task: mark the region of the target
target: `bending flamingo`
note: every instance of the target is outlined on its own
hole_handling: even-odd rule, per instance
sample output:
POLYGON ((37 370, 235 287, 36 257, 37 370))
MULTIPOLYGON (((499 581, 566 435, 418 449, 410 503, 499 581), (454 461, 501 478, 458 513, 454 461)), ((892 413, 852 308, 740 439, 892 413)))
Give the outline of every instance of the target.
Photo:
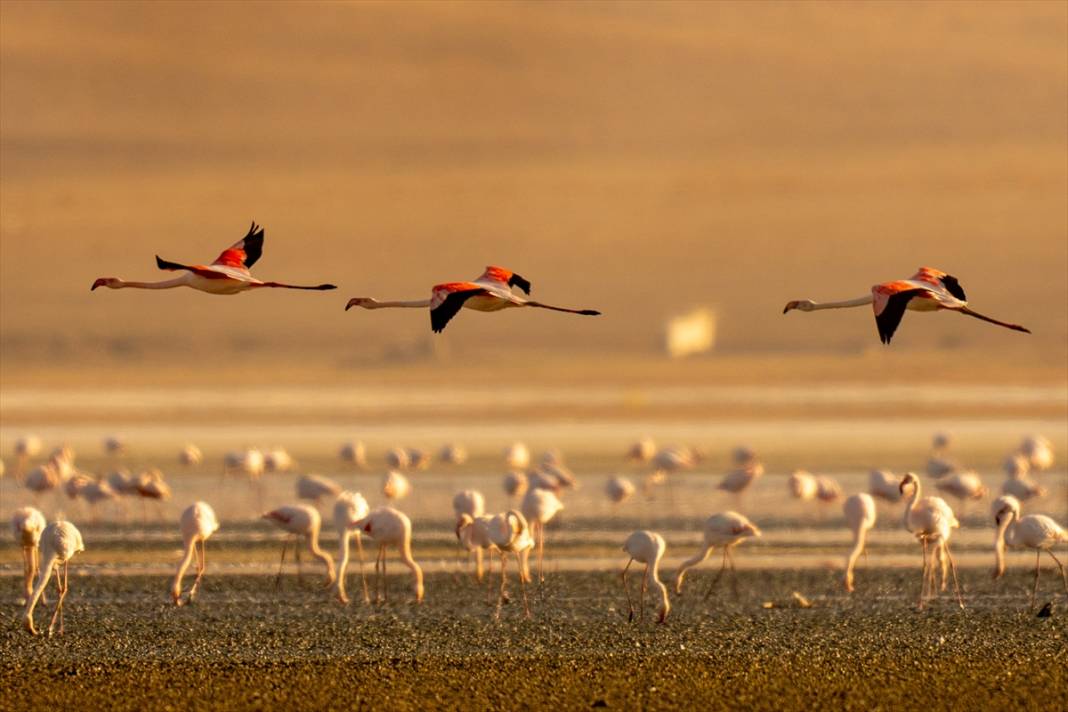
POLYGON ((651 586, 659 590, 661 601, 658 616, 658 623, 664 623, 671 608, 667 588, 659 579, 659 565, 667 546, 662 536, 653 532, 643 530, 632 533, 626 540, 622 549, 631 557, 621 575, 628 602, 628 620, 633 621, 634 610, 627 583, 627 573, 631 564, 635 561, 647 565, 640 589, 639 618, 644 618, 644 598, 646 589, 651 586))
POLYGON ((364 557, 359 522, 368 515, 369 507, 361 493, 342 491, 335 501, 333 513, 335 526, 339 532, 339 561, 337 574, 336 595, 339 601, 345 604, 349 602, 346 591, 346 570, 349 559, 349 539, 354 535, 356 539, 364 603, 369 603, 368 589, 364 569, 364 557))
MULTIPOLYGON (((307 505, 291 505, 282 507, 262 515, 262 519, 267 519, 283 530, 296 537, 306 537, 310 553, 324 563, 327 570, 326 586, 332 585, 336 579, 334 563, 330 555, 319 547, 319 535, 321 528, 321 517, 316 509, 307 505)), ((289 540, 287 539, 283 545, 279 570, 275 586, 279 584, 289 540)), ((299 543, 295 543, 294 549, 298 567, 298 580, 300 577, 300 568, 299 543)))
POLYGON ((452 318, 463 308, 489 312, 515 307, 533 307, 583 315, 600 315, 599 311, 588 309, 579 310, 549 305, 520 297, 512 292, 512 287, 517 287, 529 296, 531 287, 530 281, 502 267, 488 266, 483 274, 474 281, 444 283, 433 286, 431 299, 406 301, 381 301, 368 297, 354 297, 346 304, 346 311, 354 307, 369 309, 396 308, 429 308, 433 332, 441 332, 452 318))
POLYGON ((381 507, 371 512, 355 525, 373 538, 378 545, 378 553, 375 566, 375 602, 386 599, 386 546, 396 546, 402 562, 412 571, 417 603, 421 603, 424 597, 423 573, 421 568, 414 560, 411 550, 411 521, 404 513, 390 507, 381 507), (381 579, 381 589, 378 583, 381 579))
POLYGON ((213 508, 201 500, 187 507, 182 513, 179 522, 185 549, 185 553, 178 567, 171 591, 173 601, 176 606, 183 605, 181 594, 182 590, 182 579, 195 554, 197 561, 197 574, 193 584, 189 591, 185 603, 193 603, 206 568, 206 557, 205 542, 220 526, 213 508))
POLYGON ((853 537, 853 546, 847 557, 845 576, 845 587, 847 592, 854 592, 854 569, 857 559, 864 550, 867 532, 873 527, 876 521, 876 509, 874 499, 868 493, 859 493, 848 497, 843 504, 843 512, 853 537))
POLYGON ((47 523, 44 516, 40 511, 32 507, 24 507, 15 511, 11 520, 14 537, 21 545, 24 563, 24 580, 25 594, 28 599, 32 593, 34 580, 38 574, 40 566, 39 544, 47 523))
POLYGON ((99 278, 92 284, 91 291, 101 287, 113 289, 131 288, 146 289, 168 289, 180 287, 188 287, 211 294, 230 295, 257 288, 280 288, 310 290, 336 290, 336 285, 324 284, 313 286, 302 286, 270 281, 262 281, 252 277, 249 271, 262 255, 264 230, 253 222, 246 236, 221 253, 211 265, 187 265, 156 258, 157 268, 167 271, 186 271, 174 279, 157 282, 134 282, 112 277, 99 278))
POLYGON ((506 587, 506 565, 508 553, 513 553, 516 557, 524 606, 525 616, 530 619, 530 611, 525 586, 530 579, 528 563, 529 554, 534 545, 527 520, 518 510, 511 510, 507 512, 493 516, 486 526, 487 535, 493 546, 499 551, 501 558, 501 583, 495 617, 499 618, 502 604, 507 600, 506 587))
MULTIPOLYGON (((723 550, 723 563, 704 598, 709 596, 729 563, 733 576, 734 566, 731 549, 749 537, 758 537, 762 535, 761 530, 745 516, 732 511, 728 511, 711 515, 704 524, 704 541, 702 549, 681 564, 676 574, 675 583, 675 593, 680 595, 684 578, 688 569, 701 563, 710 555, 715 546, 721 546, 723 550)), ((732 580, 736 588, 736 580, 732 580)))
POLYGON ((871 294, 845 301, 818 303, 811 300, 797 300, 788 302, 783 310, 784 314, 792 310, 811 311, 872 305, 880 338, 884 344, 889 344, 906 310, 923 311, 952 310, 1006 328, 1027 333, 1032 333, 1022 326, 1001 321, 981 314, 969 308, 965 293, 956 278, 936 269, 922 266, 911 278, 877 284, 872 287, 871 294))
POLYGON ((57 616, 60 623, 59 633, 63 635, 63 603, 68 590, 68 563, 75 554, 85 550, 81 534, 72 523, 65 521, 58 521, 47 525, 42 535, 40 546, 44 563, 40 570, 36 586, 26 606, 23 616, 26 629, 32 634, 37 634, 33 619, 33 611, 55 569, 59 596, 49 628, 49 636, 53 632, 57 616), (63 565, 62 573, 59 572, 59 564, 63 565))
POLYGON ((1068 542, 1068 532, 1049 516, 1038 514, 1027 515, 1021 518, 1019 501, 1010 496, 999 498, 1001 506, 996 513, 995 521, 998 528, 995 542, 996 568, 994 574, 995 580, 1004 574, 1005 566, 1005 549, 1006 545, 1016 548, 1027 548, 1034 549, 1036 553, 1035 578, 1030 604, 1033 609, 1038 590, 1041 552, 1045 551, 1056 563, 1062 576, 1066 594, 1068 594, 1068 576, 1062 563, 1053 553, 1053 549, 1059 542, 1068 542))

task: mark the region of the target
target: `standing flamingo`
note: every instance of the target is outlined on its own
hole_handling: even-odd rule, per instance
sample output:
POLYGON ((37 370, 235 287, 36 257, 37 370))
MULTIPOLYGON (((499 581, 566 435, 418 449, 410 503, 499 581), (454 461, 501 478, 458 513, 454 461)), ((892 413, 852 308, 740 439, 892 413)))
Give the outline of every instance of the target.
POLYGON ((21 544, 24 564, 24 582, 25 594, 28 599, 32 593, 34 580, 38 574, 40 565, 39 546, 42 534, 46 526, 46 521, 43 514, 38 510, 32 507, 24 507, 14 511, 11 521, 14 537, 21 544))
POLYGON ((521 502, 521 511, 526 521, 530 523, 532 528, 537 547, 537 559, 539 583, 544 581, 543 559, 545 534, 544 527, 564 506, 553 491, 545 489, 535 488, 528 491, 521 502))
POLYGON ((434 285, 430 299, 409 301, 393 301, 381 302, 371 297, 354 297, 346 304, 346 311, 353 307, 361 307, 367 309, 398 308, 430 308, 431 324, 433 332, 441 332, 452 318, 463 308, 489 312, 515 307, 533 307, 583 315, 600 315, 598 311, 587 309, 579 310, 553 306, 519 297, 512 292, 511 287, 516 286, 529 296, 531 286, 530 282, 508 270, 490 265, 478 279, 468 282, 453 282, 434 285))
POLYGON ((873 305, 879 335, 883 344, 889 344, 906 310, 921 311, 952 310, 1006 328, 1026 333, 1032 333, 1027 329, 1019 325, 1007 323, 985 316, 969 308, 965 294, 957 279, 939 270, 923 266, 909 279, 877 284, 871 288, 871 294, 847 301, 819 303, 808 300, 789 301, 783 310, 784 314, 795 309, 806 312, 825 309, 846 308, 873 305))
POLYGON ((625 455, 625 459, 639 463, 647 463, 656 455, 656 445, 654 439, 647 437, 642 437, 630 446, 625 455))
POLYGON ((528 522, 521 512, 514 510, 496 515, 487 523, 488 538, 501 554, 501 583, 495 617, 499 618, 502 604, 507 600, 506 589, 506 569, 507 555, 512 552, 516 557, 526 618, 531 616, 525 586, 530 579, 527 561, 533 543, 528 522))
POLYGON ((818 489, 816 478, 810 473, 804 470, 798 470, 794 471, 791 475, 788 482, 791 493, 793 497, 802 501, 810 501, 816 497, 818 489))
POLYGON ((513 470, 524 470, 529 466, 531 457, 529 449, 524 443, 516 442, 506 448, 503 454, 507 466, 513 470))
POLYGON ((945 589, 945 560, 947 559, 953 575, 954 586, 959 606, 964 607, 957 579, 955 563, 949 550, 948 543, 952 530, 959 527, 959 523, 953 511, 945 501, 938 497, 921 498, 921 485, 917 476, 911 472, 905 474, 899 486, 900 491, 904 496, 906 489, 912 488, 912 495, 905 507, 903 518, 905 529, 914 535, 920 541, 923 548, 923 581, 919 602, 919 609, 924 608, 925 598, 935 589, 935 558, 942 563, 942 588, 945 589))
POLYGON ((179 564, 171 589, 172 599, 176 606, 182 606, 182 579, 195 554, 197 559, 197 575, 189 591, 185 603, 193 603, 206 568, 206 555, 205 542, 220 526, 213 508, 205 502, 199 501, 186 508, 180 516, 179 523, 185 551, 183 558, 179 564))
MULTIPOLYGON (((336 579, 334 563, 329 554, 319 547, 319 535, 321 528, 321 517, 316 509, 307 505, 291 505, 284 506, 262 515, 262 519, 267 519, 294 537, 305 537, 311 554, 322 561, 327 570, 326 586, 332 585, 336 579)), ((285 555, 289 542, 288 537, 283 546, 279 570, 275 586, 279 584, 285 559, 285 555)), ((300 577, 300 566, 299 543, 295 542, 294 549, 298 567, 298 580, 300 577)))
POLYGON ((362 441, 351 441, 343 444, 339 450, 339 459, 361 469, 367 467, 366 452, 366 447, 362 441))
POLYGON ((630 498, 635 493, 635 487, 631 481, 625 477, 617 476, 609 479, 606 483, 605 488, 605 492, 609 499, 613 504, 618 505, 630 498))
POLYGON ((854 591, 854 568, 859 555, 864 551, 867 533, 874 525, 876 521, 876 509, 874 499, 868 493, 858 493, 847 498, 843 504, 843 512, 853 538, 853 546, 847 557, 845 575, 845 590, 850 593, 854 591))
POLYGON ((522 498, 527 491, 529 486, 529 482, 527 477, 523 472, 515 471, 510 471, 504 476, 503 485, 505 492, 513 503, 516 498, 522 498))
POLYGON ((200 465, 203 460, 203 454, 199 447, 191 443, 183 446, 179 453, 178 458, 179 463, 186 467, 190 467, 200 465))
POLYGON ((460 544, 463 548, 476 554, 476 581, 481 582, 483 578, 482 552, 487 550, 496 549, 490 536, 489 527, 493 517, 484 515, 474 516, 466 512, 461 512, 458 518, 455 533, 460 544))
POLYGON ((1038 590, 1040 571, 1040 557, 1043 550, 1056 562, 1062 576, 1066 594, 1068 594, 1068 576, 1063 565, 1053 553, 1053 549, 1059 542, 1068 542, 1068 532, 1049 516, 1037 514, 1020 517, 1020 502, 1011 497, 1005 497, 1001 499, 1002 507, 996 512, 995 521, 998 528, 995 541, 996 567, 994 574, 995 579, 1000 578, 1005 572, 1005 546, 1034 549, 1036 553, 1035 577, 1030 606, 1033 610, 1038 590))
POLYGON ((1032 435, 1024 439, 1019 447, 1018 452, 1027 458, 1031 469, 1039 472, 1047 470, 1053 466, 1054 460, 1053 448, 1049 440, 1041 435, 1032 435))
POLYGON ((659 566, 666 549, 666 544, 662 536, 653 532, 642 530, 629 535, 622 548, 630 557, 621 575, 628 602, 628 620, 633 621, 634 609, 627 583, 627 573, 631 564, 635 561, 645 564, 646 568, 640 589, 639 618, 644 618, 644 600, 645 592, 648 587, 655 587, 661 595, 661 603, 658 616, 658 623, 664 623, 671 608, 667 588, 659 579, 659 566))
POLYGON ((383 477, 382 484, 382 491, 384 496, 391 501, 401 500, 408 495, 411 489, 409 481, 404 475, 396 471, 391 470, 383 477))
POLYGON ((886 470, 872 470, 869 474, 869 493, 873 496, 884 500, 891 503, 895 503, 899 501, 902 496, 899 486, 899 479, 890 472, 886 470))
POLYGON ((459 444, 451 443, 443 446, 439 454, 439 458, 443 463, 453 465, 460 465, 467 461, 468 455, 466 448, 459 444))
POLYGON ((401 560, 412 572, 417 603, 421 603, 424 597, 423 572, 414 559, 411 550, 411 537, 412 531, 410 519, 402 512, 391 507, 382 507, 372 511, 364 518, 358 522, 357 526, 374 539, 379 548, 375 566, 375 599, 376 603, 387 598, 386 573, 386 549, 389 545, 397 547, 401 560), (381 579, 381 589, 378 583, 381 579))
MULTIPOLYGON (((682 563, 677 571, 675 581, 675 593, 680 594, 687 570, 703 562, 712 552, 715 546, 723 547, 723 564, 714 579, 705 597, 707 599, 729 563, 733 577, 735 573, 733 558, 731 552, 733 547, 750 537, 760 537, 762 533, 759 528, 743 515, 730 511, 711 515, 705 522, 703 535, 704 541, 702 549, 693 556, 682 563)), ((736 579, 732 579, 736 592, 736 579)))
POLYGON ((321 498, 336 498, 342 493, 342 487, 332 480, 324 476, 313 474, 299 476, 295 485, 297 497, 304 500, 312 501, 317 507, 321 498))
POLYGON ((65 521, 56 521, 47 525, 42 534, 40 543, 41 557, 43 564, 39 572, 37 584, 26 606, 23 616, 26 629, 32 634, 37 634, 33 619, 33 611, 55 569, 59 596, 49 628, 49 636, 53 632, 57 616, 60 622, 59 633, 63 635, 63 603, 68 590, 68 565, 71 558, 77 553, 85 550, 81 534, 72 523, 65 521), (58 571, 59 563, 63 566, 62 574, 58 571))
POLYGON ((369 508, 365 498, 359 493, 343 491, 338 496, 335 502, 333 513, 335 526, 339 533, 339 559, 336 596, 341 603, 347 604, 349 600, 346 593, 346 570, 349 559, 349 538, 354 536, 357 546, 364 603, 369 603, 368 589, 365 574, 361 531, 358 525, 368 514, 369 508))
POLYGON ((98 278, 91 287, 91 291, 101 287, 112 289, 134 288, 155 290, 188 287, 211 294, 230 295, 257 288, 279 288, 309 290, 336 290, 336 285, 324 284, 313 286, 301 286, 269 281, 265 282, 252 277, 249 271, 262 255, 264 230, 253 222, 246 236, 221 253, 211 265, 188 265, 167 261, 157 256, 156 263, 159 269, 167 271, 184 271, 185 273, 173 279, 156 282, 134 282, 112 277, 98 278))
POLYGON ((14 453, 16 460, 13 476, 16 481, 20 483, 29 459, 37 456, 41 451, 43 446, 40 438, 35 435, 30 434, 21 436, 15 441, 14 448, 14 453))
POLYGON ((956 472, 937 481, 935 486, 938 490, 958 499, 963 517, 967 500, 979 500, 986 496, 988 491, 976 473, 972 472, 956 472))

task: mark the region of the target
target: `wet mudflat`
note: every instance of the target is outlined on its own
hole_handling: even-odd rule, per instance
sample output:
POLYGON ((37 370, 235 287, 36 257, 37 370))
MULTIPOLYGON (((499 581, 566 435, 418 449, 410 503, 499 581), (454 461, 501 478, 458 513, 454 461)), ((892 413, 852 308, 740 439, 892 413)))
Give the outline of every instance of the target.
MULTIPOLYGON (((194 605, 176 609, 166 602, 166 581, 157 576, 74 577, 67 602, 65 636, 31 638, 18 628, 18 608, 12 600, 0 644, 0 707, 37 710, 47 706, 124 709, 183 707, 206 703, 223 708, 347 709, 368 704, 393 708, 464 707, 661 708, 698 705, 711 708, 796 709, 828 704, 847 709, 968 709, 989 708, 1064 709, 1068 696, 1068 613, 1061 584, 1047 571, 1039 603, 1054 599, 1053 616, 1040 619, 1028 610, 1029 573, 1014 570, 1004 582, 987 582, 979 570, 969 571, 965 611, 944 595, 922 613, 915 610, 916 571, 871 568, 857 573, 861 590, 850 599, 836 591, 836 573, 823 571, 740 571, 737 598, 725 582, 706 603, 701 600, 714 570, 695 572, 664 625, 656 625, 651 597, 644 620, 627 621, 627 603, 613 572, 554 572, 542 586, 528 589, 533 617, 525 620, 516 581, 510 581, 511 600, 495 620, 495 589, 454 573, 428 576, 426 603, 413 606, 407 577, 391 576, 388 603, 376 606, 360 604, 358 576, 349 582, 356 599, 348 608, 334 603, 310 576, 301 584, 287 576, 276 591, 273 577, 233 575, 206 577, 201 597, 194 605), (791 594, 800 590, 812 605, 803 609, 791 594)), ((38 608, 38 624, 47 626, 50 608, 38 608)))

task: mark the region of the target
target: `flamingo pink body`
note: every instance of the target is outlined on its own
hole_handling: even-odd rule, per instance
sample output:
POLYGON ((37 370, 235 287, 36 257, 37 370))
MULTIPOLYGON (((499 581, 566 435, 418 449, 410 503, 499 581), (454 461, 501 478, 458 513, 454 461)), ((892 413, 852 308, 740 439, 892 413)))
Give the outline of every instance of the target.
POLYGON ((996 567, 994 573, 994 578, 1000 578, 1005 572, 1005 546, 1031 549, 1036 552, 1034 589, 1031 598, 1031 606, 1033 609, 1038 590, 1041 552, 1045 551, 1054 560, 1060 571, 1066 594, 1068 596, 1068 576, 1063 565, 1053 552, 1055 547, 1068 541, 1068 532, 1050 517, 1042 514, 1020 515, 1020 502, 1012 496, 1003 496, 996 501, 995 523, 998 527, 995 540, 996 567))
POLYGON ((346 591, 346 571, 350 556, 349 547, 350 538, 354 537, 357 544, 361 580, 364 602, 368 604, 369 598, 364 569, 364 558, 360 523, 368 514, 369 508, 365 498, 359 493, 344 491, 336 497, 333 513, 335 527, 339 533, 339 545, 336 596, 341 603, 349 602, 346 591))
POLYGON ((381 569, 382 597, 385 598, 385 556, 387 547, 396 547, 403 564, 411 570, 414 580, 414 587, 417 603, 421 603, 424 597, 423 573, 421 568, 414 560, 411 549, 412 528, 410 519, 402 512, 391 507, 382 507, 372 511, 355 525, 373 539, 380 549, 376 561, 376 600, 379 599, 378 573, 381 569))
POLYGON ((847 525, 852 533, 853 545, 847 557, 845 575, 845 587, 848 592, 854 592, 854 570, 857 560, 864 549, 867 533, 876 523, 876 509, 874 499, 868 493, 860 493, 849 496, 843 503, 843 511, 847 525))
POLYGON ((752 537, 760 537, 762 533, 756 525, 743 515, 732 511, 713 514, 706 520, 703 531, 704 543, 700 551, 682 563, 676 573, 675 582, 675 593, 681 594, 683 582, 687 571, 706 560, 716 546, 724 548, 723 564, 717 577, 717 581, 729 561, 733 572, 732 548, 746 539, 752 537))
MULTIPOLYGON (((332 585, 336 579, 334 563, 330 555, 321 549, 319 545, 319 536, 321 529, 321 516, 315 508, 307 505, 291 505, 284 506, 262 515, 263 519, 270 521, 285 532, 296 536, 305 538, 309 549, 313 556, 320 560, 327 569, 327 578, 326 585, 332 585)), ((284 562, 285 547, 282 557, 284 562)))
POLYGON ((627 583, 627 572, 631 563, 635 561, 647 565, 640 589, 639 617, 644 617, 644 593, 649 588, 655 588, 660 596, 660 606, 658 612, 658 623, 664 623, 671 608, 667 588, 659 579, 659 566, 666 549, 666 544, 662 536, 654 532, 642 530, 631 533, 624 543, 623 549, 630 558, 622 573, 623 585, 627 595, 629 611, 629 619, 633 621, 634 611, 627 583))
POLYGON ((14 538, 22 548, 24 567, 24 584, 25 594, 27 598, 32 594, 33 581, 38 574, 40 565, 39 548, 41 537, 46 526, 45 516, 38 510, 32 507, 22 507, 13 513, 11 521, 14 538))
POLYGON ((52 633, 58 616, 60 623, 59 633, 63 634, 63 603, 68 590, 68 580, 67 571, 69 562, 75 554, 85 550, 83 540, 79 531, 72 523, 65 521, 57 521, 47 525, 42 533, 40 545, 42 565, 39 572, 37 583, 26 605, 23 615, 24 626, 32 635, 37 633, 33 619, 33 613, 55 569, 59 596, 49 629, 49 634, 52 633), (59 571, 60 563, 63 568, 59 571))
POLYGON ((934 592, 935 562, 940 562, 942 573, 942 590, 946 588, 946 573, 945 569, 947 561, 952 570, 955 589, 959 606, 964 607, 957 581, 955 563, 949 550, 948 542, 954 529, 959 528, 960 524, 953 511, 945 501, 938 497, 921 498, 921 485, 918 477, 912 473, 905 473, 899 487, 903 495, 911 486, 912 494, 905 508, 903 517, 905 529, 914 535, 920 542, 923 548, 923 577, 918 608, 923 609, 927 595, 934 592))

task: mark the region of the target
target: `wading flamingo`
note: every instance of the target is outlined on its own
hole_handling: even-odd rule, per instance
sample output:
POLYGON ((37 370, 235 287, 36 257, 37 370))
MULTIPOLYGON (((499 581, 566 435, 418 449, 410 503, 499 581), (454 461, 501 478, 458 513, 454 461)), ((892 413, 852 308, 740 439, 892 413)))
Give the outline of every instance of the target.
POLYGON ((197 561, 197 571, 195 580, 188 593, 185 603, 192 603, 197 593, 206 568, 206 557, 205 542, 220 526, 214 511, 210 505, 202 501, 198 501, 185 509, 180 516, 179 523, 184 545, 184 555, 178 567, 171 589, 172 600, 177 607, 183 605, 182 596, 182 579, 195 554, 197 561))
POLYGON ((407 515, 391 507, 381 507, 371 512, 356 525, 372 538, 378 546, 378 552, 375 568, 375 603, 387 599, 386 572, 386 547, 391 546, 397 547, 401 560, 412 572, 414 579, 414 587, 417 603, 421 603, 424 597, 423 572, 414 559, 411 550, 411 523, 407 515), (378 584, 381 576, 381 588, 378 584))
POLYGON ((611 478, 606 482, 605 491, 609 499, 613 504, 618 505, 630 498, 635 493, 635 487, 631 481, 625 477, 617 476, 611 478))
MULTIPOLYGON (((322 561, 327 570, 327 579, 325 586, 330 587, 336 579, 334 563, 329 554, 319 547, 319 535, 321 528, 321 517, 316 509, 308 505, 290 505, 284 506, 262 515, 262 518, 270 521, 293 537, 304 537, 313 556, 322 561)), ((279 571, 274 585, 279 586, 286 552, 289 542, 289 537, 283 544, 279 571)), ((301 577, 300 566, 300 543, 295 541, 294 550, 298 568, 298 581, 301 577)))
POLYGON ((411 489, 409 481, 404 475, 391 469, 387 474, 383 476, 382 485, 382 491, 384 496, 391 501, 402 499, 408 495, 411 489))
POLYGON ((848 526, 852 534, 853 540, 852 548, 847 556, 845 574, 845 587, 847 592, 854 592, 854 570, 856 562, 860 555, 864 551, 867 533, 874 525, 876 521, 876 509, 874 500, 869 494, 861 493, 849 496, 843 504, 843 512, 848 526))
POLYGON ((34 580, 38 574, 40 566, 39 545, 46 523, 44 516, 40 511, 32 507, 24 507, 14 511, 11 522, 14 538, 20 545, 22 549, 24 568, 24 584, 25 594, 28 599, 32 593, 34 580))
POLYGON ((288 451, 281 447, 277 447, 267 451, 264 457, 264 465, 267 472, 287 472, 295 468, 296 463, 288 451))
POLYGON ((804 470, 795 470, 791 475, 789 479, 789 487, 793 497, 802 501, 810 501, 816 497, 818 489, 816 478, 810 473, 804 470))
POLYGON ((523 442, 515 442, 506 448, 503 453, 506 465, 513 470, 524 470, 529 466, 531 458, 529 449, 523 442))
POLYGON ((1033 435, 1024 439, 1019 447, 1018 452, 1027 458, 1032 470, 1040 472, 1050 469, 1054 462, 1054 456, 1052 446, 1049 440, 1041 435, 1033 435))
POLYGON ((524 606, 525 617, 531 617, 525 586, 530 580, 528 561, 529 553, 533 545, 528 522, 521 512, 512 509, 507 512, 493 516, 487 524, 488 537, 501 556, 501 583, 495 617, 499 618, 502 604, 507 600, 506 585, 506 570, 507 554, 512 553, 516 557, 524 606))
POLYGON ((642 437, 630 446, 625 455, 626 460, 634 461, 640 463, 647 463, 653 458, 656 453, 656 445, 654 439, 647 437, 642 437))
POLYGON ((361 469, 367 467, 366 451, 366 447, 362 441, 350 441, 342 445, 339 450, 339 459, 361 469))
MULTIPOLYGON (((457 520, 457 532, 459 538, 459 529, 461 518, 465 515, 474 520, 482 516, 485 510, 485 503, 483 495, 478 491, 469 489, 457 492, 452 501, 452 507, 457 520)), ((482 546, 470 547, 465 547, 474 554, 476 566, 476 579, 481 582, 483 574, 482 546)))
POLYGON ((510 500, 514 502, 515 499, 523 497, 527 491, 529 486, 528 478, 523 472, 515 471, 511 471, 504 476, 503 483, 504 489, 510 500))
POLYGON ((68 563, 75 554, 85 550, 81 534, 72 523, 65 521, 56 521, 47 525, 42 533, 40 545, 42 565, 39 572, 37 584, 26 606, 23 616, 26 629, 32 634, 36 635, 37 631, 34 625, 33 616, 34 609, 54 571, 57 579, 58 601, 48 631, 52 635, 58 615, 59 623, 59 633, 63 635, 63 603, 68 590, 68 563), (63 567, 62 572, 58 572, 60 563, 63 567))
POLYGON ((621 575, 628 602, 628 621, 634 621, 634 608, 627 584, 627 573, 631 564, 635 561, 647 565, 640 589, 639 610, 639 618, 644 619, 644 598, 646 589, 653 586, 660 592, 661 602, 658 614, 658 623, 664 623, 671 608, 667 588, 659 579, 659 565, 666 549, 666 544, 662 536, 653 532, 642 530, 629 535, 622 548, 630 557, 621 575))
POLYGON ((443 463, 453 465, 460 465, 467 461, 468 455, 466 448, 459 444, 451 443, 443 446, 439 454, 439 458, 443 463))
POLYGON ((729 563, 732 574, 732 583, 737 596, 737 586, 733 558, 731 552, 733 547, 750 537, 760 537, 762 534, 759 528, 743 515, 730 511, 710 515, 704 525, 704 543, 702 549, 693 556, 682 563, 677 571, 675 579, 675 592, 680 595, 686 571, 707 559, 717 545, 723 548, 723 564, 713 580, 705 596, 706 600, 718 582, 729 563))
POLYGON ((364 603, 370 602, 364 568, 364 556, 361 531, 358 525, 368 514, 369 508, 365 498, 359 493, 342 491, 335 501, 333 513, 335 526, 339 533, 339 546, 336 596, 340 602, 345 604, 349 602, 346 591, 346 570, 349 559, 349 539, 354 536, 357 546, 361 581, 364 603))
POLYGON ((332 480, 320 475, 308 474, 299 476, 295 484, 296 494, 299 499, 312 501, 317 507, 321 498, 336 498, 342 493, 342 487, 332 480))
POLYGON ((939 480, 935 484, 936 489, 958 499, 963 517, 965 510, 965 504, 967 500, 979 500, 986 496, 988 491, 977 474, 973 472, 957 472, 939 480))
POLYGON ((21 482, 26 467, 30 458, 36 457, 41 452, 43 445, 41 440, 37 435, 29 435, 21 436, 15 441, 14 448, 14 453, 16 461, 13 476, 16 482, 21 482))
POLYGON ((809 300, 797 300, 788 302, 783 310, 784 314, 792 310, 810 311, 873 305, 879 337, 884 344, 889 344, 906 310, 921 311, 952 310, 1006 328, 1026 333, 1032 333, 1023 326, 1003 322, 981 314, 970 309, 964 292, 957 279, 939 270, 922 266, 911 278, 878 284, 872 287, 870 294, 846 301, 819 303, 809 300))
POLYGON ((1037 514, 1020 517, 1020 502, 1010 496, 999 499, 1001 506, 994 519, 998 528, 995 541, 996 567, 994 574, 995 579, 1000 578, 1005 572, 1005 546, 1034 549, 1036 553, 1035 578, 1030 605, 1033 610, 1038 590, 1040 571, 1040 556, 1044 550, 1056 563, 1061 573, 1066 595, 1068 595, 1068 576, 1063 565, 1053 553, 1053 548, 1062 542, 1068 542, 1068 532, 1049 516, 1037 514))
POLYGON ((529 522, 532 529, 537 548, 537 558, 539 582, 544 582, 544 571, 543 564, 544 554, 545 526, 564 506, 553 491, 545 489, 535 488, 528 491, 522 501, 520 509, 525 519, 524 523, 529 522))
POLYGON ((918 477, 913 473, 906 473, 898 487, 904 496, 907 488, 912 488, 912 494, 904 509, 903 521, 906 530, 911 533, 920 541, 923 548, 923 578, 918 608, 923 609, 926 597, 933 594, 935 587, 935 560, 940 561, 942 568, 942 588, 945 589, 945 563, 947 559, 953 576, 954 586, 959 606, 964 608, 956 573, 955 563, 949 550, 948 543, 952 530, 959 527, 959 523, 953 511, 945 501, 938 497, 921 498, 921 486, 918 477))
POLYGON ((489 527, 492 520, 491 516, 482 515, 474 516, 464 512, 459 515, 455 531, 458 540, 463 548, 476 554, 476 581, 481 582, 483 578, 482 551, 496 549, 489 535, 489 527))
POLYGON ((872 470, 869 474, 869 492, 873 497, 877 497, 891 503, 896 503, 901 499, 902 495, 899 486, 900 479, 887 470, 872 470))
POLYGON ((211 265, 186 265, 168 261, 156 256, 157 268, 167 271, 186 271, 181 275, 173 279, 156 282, 134 282, 112 277, 98 278, 91 287, 91 291, 101 287, 112 289, 134 288, 155 290, 188 287, 211 294, 230 295, 257 288, 279 288, 309 290, 336 290, 336 285, 324 284, 313 286, 301 286, 269 281, 265 282, 252 277, 249 271, 262 255, 264 230, 253 222, 246 236, 221 253, 211 265))
POLYGON ((468 282, 453 282, 434 285, 430 299, 409 301, 381 301, 368 297, 354 297, 347 302, 346 311, 354 307, 369 309, 396 308, 429 308, 433 332, 441 332, 452 318, 463 308, 489 312, 515 307, 533 307, 583 315, 600 315, 599 311, 588 309, 579 310, 554 306, 526 299, 515 295, 510 288, 517 287, 529 296, 531 286, 530 282, 508 270, 490 265, 478 279, 468 282))

